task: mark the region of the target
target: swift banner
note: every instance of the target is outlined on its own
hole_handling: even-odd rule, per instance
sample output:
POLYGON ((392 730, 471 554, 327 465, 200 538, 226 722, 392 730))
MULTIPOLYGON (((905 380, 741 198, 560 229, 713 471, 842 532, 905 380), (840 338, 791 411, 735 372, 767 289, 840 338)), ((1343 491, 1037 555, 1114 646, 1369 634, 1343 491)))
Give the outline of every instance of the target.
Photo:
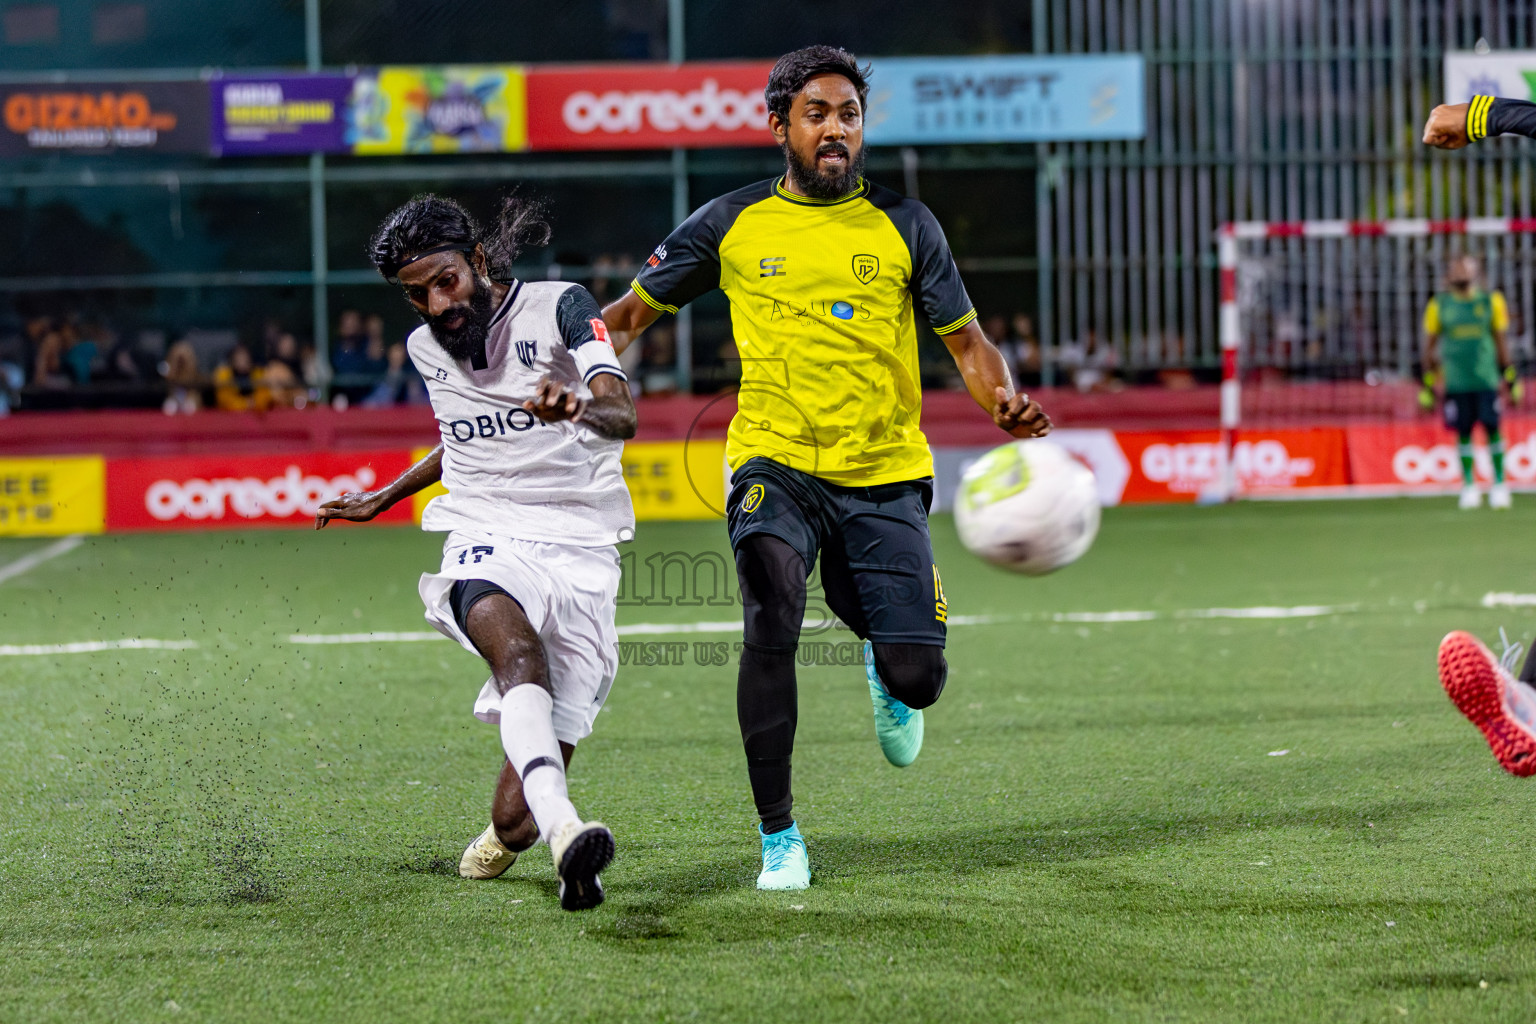
POLYGON ((208 86, 202 82, 94 82, 65 85, 0 85, 0 158, 48 152, 105 153, 120 150, 190 153, 208 153, 210 146, 208 86))
POLYGON ((1476 95, 1491 95, 1503 98, 1523 100, 1536 100, 1536 50, 1512 50, 1481 54, 1468 51, 1453 51, 1446 53, 1443 66, 1444 82, 1443 102, 1452 104, 1466 102, 1476 95))
POLYGON ((212 144, 215 155, 234 156, 345 151, 347 112, 354 81, 349 75, 276 75, 261 77, 227 77, 210 83, 212 144))
MULTIPOLYGON (((349 491, 369 490, 394 479, 410 465, 409 451, 306 453, 292 455, 115 459, 108 461, 106 480, 107 507, 106 524, 110 530, 205 529, 311 525, 317 505, 349 491)), ((402 502, 378 517, 377 522, 410 523, 411 504, 402 502)))
POLYGON ((873 145, 898 145, 1125 139, 1139 139, 1145 136, 1144 61, 1139 53, 1071 56, 1020 56, 874 59, 866 140, 873 145))
POLYGON ((516 66, 485 65, 431 67, 382 67, 354 78, 346 141, 358 155, 430 154, 512 152, 528 149, 524 68, 516 66))
POLYGON ((528 142, 533 150, 582 150, 763 146, 775 145, 767 127, 767 111, 763 93, 772 62, 705 62, 676 65, 604 65, 530 69, 527 76, 528 142))

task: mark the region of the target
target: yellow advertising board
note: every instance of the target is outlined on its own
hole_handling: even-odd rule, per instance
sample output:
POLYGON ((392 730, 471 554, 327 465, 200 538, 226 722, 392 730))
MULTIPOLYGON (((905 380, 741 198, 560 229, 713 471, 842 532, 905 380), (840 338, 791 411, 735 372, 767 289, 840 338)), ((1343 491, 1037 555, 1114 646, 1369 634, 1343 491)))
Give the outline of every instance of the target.
POLYGON ((724 463, 725 441, 698 441, 630 442, 625 445, 622 459, 625 479, 630 491, 637 520, 704 520, 725 518, 724 463))
POLYGON ((50 536, 103 532, 105 520, 105 461, 97 456, 22 458, 0 459, 0 536, 50 536))
MULTIPOLYGON (((447 494, 447 489, 440 483, 435 483, 413 495, 413 518, 415 523, 419 525, 422 521, 423 512, 428 502, 437 496, 447 494)), ((433 449, 429 448, 417 448, 412 451, 412 465, 429 455, 433 449)))
MULTIPOLYGON (((703 520, 723 518, 725 504, 724 481, 724 440, 698 441, 627 442, 622 457, 623 473, 631 495, 637 520, 703 520)), ((414 520, 419 524, 427 502, 446 491, 441 484, 435 484, 414 496, 414 520)), ((422 448, 413 452, 413 460, 418 460, 430 453, 430 449, 422 448)))
POLYGON ((527 150, 526 76, 523 67, 508 65, 449 66, 429 67, 387 66, 354 79, 347 138, 353 152, 360 155, 511 152, 527 150))

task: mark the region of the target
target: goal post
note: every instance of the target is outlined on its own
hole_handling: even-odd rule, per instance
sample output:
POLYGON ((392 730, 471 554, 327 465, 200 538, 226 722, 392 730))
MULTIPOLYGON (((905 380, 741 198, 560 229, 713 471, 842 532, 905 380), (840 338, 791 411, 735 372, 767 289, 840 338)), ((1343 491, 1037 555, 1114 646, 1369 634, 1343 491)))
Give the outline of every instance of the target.
POLYGON ((1218 484, 1200 497, 1208 501, 1232 500, 1246 495, 1238 448, 1245 430, 1293 424, 1393 420, 1422 416, 1416 405, 1424 308, 1440 287, 1447 260, 1466 253, 1481 258, 1486 286, 1503 291, 1510 306, 1512 358, 1517 365, 1530 360, 1536 277, 1536 218, 1476 217, 1460 219, 1241 221, 1222 224, 1216 237, 1219 278, 1218 338, 1221 355, 1219 418, 1222 466, 1218 484))

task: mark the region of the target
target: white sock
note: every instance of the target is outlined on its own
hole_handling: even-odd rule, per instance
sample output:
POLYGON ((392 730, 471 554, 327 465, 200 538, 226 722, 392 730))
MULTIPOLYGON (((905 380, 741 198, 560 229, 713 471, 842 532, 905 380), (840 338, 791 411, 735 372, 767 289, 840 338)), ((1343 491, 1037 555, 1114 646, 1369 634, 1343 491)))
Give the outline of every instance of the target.
POLYGON ((521 778, 524 797, 532 813, 542 838, 547 841, 557 828, 570 820, 579 820, 579 815, 568 797, 562 754, 552 723, 552 696, 537 684, 521 684, 513 687, 502 697, 500 730, 503 748, 510 762, 521 778))

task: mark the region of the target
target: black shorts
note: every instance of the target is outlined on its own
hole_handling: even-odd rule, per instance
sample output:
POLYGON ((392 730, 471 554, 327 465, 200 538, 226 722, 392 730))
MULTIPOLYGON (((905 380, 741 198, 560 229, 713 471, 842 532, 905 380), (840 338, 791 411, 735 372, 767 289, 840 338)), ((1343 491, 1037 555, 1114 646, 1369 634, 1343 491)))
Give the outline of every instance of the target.
POLYGON ((754 457, 733 474, 727 514, 733 550, 751 535, 768 534, 783 540, 802 556, 808 575, 821 555, 821 582, 829 610, 858 636, 879 643, 906 643, 944 646, 946 637, 947 608, 929 537, 927 515, 932 499, 932 480, 924 479, 864 487, 838 486, 762 457, 754 457))
POLYGON ((1481 423, 1489 434, 1500 430, 1500 394, 1494 390, 1479 391, 1450 393, 1445 394, 1443 409, 1445 425, 1463 437, 1471 436, 1474 424, 1481 423))

